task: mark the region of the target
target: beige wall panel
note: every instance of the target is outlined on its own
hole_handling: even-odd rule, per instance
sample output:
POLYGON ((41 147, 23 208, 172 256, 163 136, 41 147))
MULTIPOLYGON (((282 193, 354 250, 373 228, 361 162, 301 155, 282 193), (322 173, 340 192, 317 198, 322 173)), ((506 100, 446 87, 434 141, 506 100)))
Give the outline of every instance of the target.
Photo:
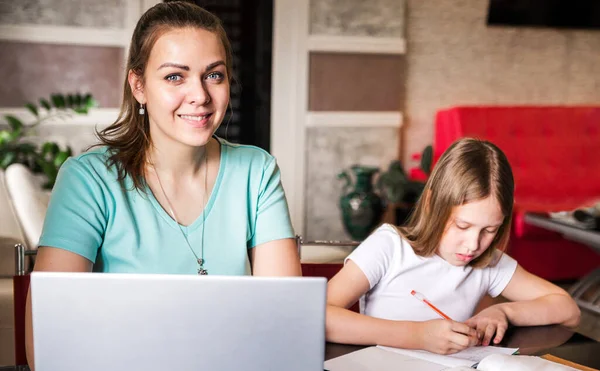
POLYGON ((101 107, 119 107, 122 85, 121 79, 124 60, 122 48, 24 43, 0 42, 0 74, 3 78, 0 87, 0 107, 20 107, 27 101, 36 101, 41 97, 47 97, 54 92, 91 92, 99 102, 101 107))
POLYGON ((315 111, 401 111, 404 92, 404 57, 395 55, 318 53, 311 53, 310 57, 309 84, 309 110, 315 111))

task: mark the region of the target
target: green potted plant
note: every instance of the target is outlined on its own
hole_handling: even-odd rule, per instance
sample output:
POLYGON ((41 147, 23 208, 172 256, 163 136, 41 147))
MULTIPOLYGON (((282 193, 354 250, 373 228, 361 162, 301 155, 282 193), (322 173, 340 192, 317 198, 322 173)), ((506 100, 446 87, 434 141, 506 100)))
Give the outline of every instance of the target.
POLYGON ((395 160, 390 163, 388 170, 380 175, 377 185, 387 204, 387 207, 395 207, 396 224, 401 225, 405 223, 412 212, 416 203, 424 189, 425 182, 431 171, 433 159, 433 150, 431 145, 428 145, 420 155, 416 156, 420 161, 420 165, 415 173, 420 173, 422 176, 409 176, 406 172, 402 164, 399 160, 395 160))
POLYGON ((87 114, 90 108, 98 106, 91 94, 51 94, 50 99, 41 98, 38 105, 29 102, 25 104, 25 108, 34 116, 35 120, 31 123, 25 124, 14 115, 3 115, 8 127, 0 130, 0 169, 5 169, 13 163, 20 163, 31 169, 33 173, 43 174, 45 181, 43 185, 45 189, 51 189, 55 182, 58 170, 68 157, 72 155, 71 147, 61 148, 57 143, 48 141, 40 145, 33 141, 31 135, 33 129, 45 121, 70 117, 76 114, 87 114))

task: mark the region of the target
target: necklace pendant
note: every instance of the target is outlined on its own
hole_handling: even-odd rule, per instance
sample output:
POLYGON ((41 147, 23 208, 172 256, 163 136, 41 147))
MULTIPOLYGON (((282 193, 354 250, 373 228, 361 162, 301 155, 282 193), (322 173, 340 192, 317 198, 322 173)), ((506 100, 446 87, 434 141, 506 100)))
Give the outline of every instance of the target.
POLYGON ((201 267, 205 264, 205 260, 202 258, 197 258, 197 262, 200 267, 201 267))
POLYGON ((198 275, 206 275, 208 274, 207 270, 202 267, 201 266, 198 270, 198 275))

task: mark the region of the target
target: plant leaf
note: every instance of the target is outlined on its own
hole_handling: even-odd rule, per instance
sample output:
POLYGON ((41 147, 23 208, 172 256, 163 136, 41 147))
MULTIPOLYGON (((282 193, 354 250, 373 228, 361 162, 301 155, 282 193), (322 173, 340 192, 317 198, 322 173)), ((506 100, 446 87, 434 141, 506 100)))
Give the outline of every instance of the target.
POLYGON ((68 152, 64 151, 60 151, 54 159, 53 163, 54 165, 57 169, 67 160, 69 156, 68 152))
POLYGON ((55 166, 51 163, 38 156, 35 157, 35 162, 39 165, 43 172, 49 179, 53 177, 55 178, 57 173, 57 170, 55 166))
POLYGON ((5 115, 5 118, 9 125, 14 131, 18 131, 21 130, 24 125, 23 124, 18 118, 12 115, 5 115))
POLYGON ((30 143, 19 143, 16 147, 17 150, 22 153, 26 153, 28 154, 33 153, 36 151, 36 147, 34 144, 30 143))
POLYGON ((60 150, 58 144, 54 142, 45 142, 42 147, 41 154, 44 158, 48 154, 56 155, 60 150))
POLYGON ((39 115, 38 109, 37 108, 34 104, 30 103, 26 103, 25 106, 34 116, 38 117, 39 115))
POLYGON ((63 95, 61 94, 51 94, 51 99, 53 106, 60 109, 65 108, 65 99, 63 95))
POLYGON ((4 155, 1 162, 0 163, 0 168, 5 169, 10 165, 16 160, 16 153, 14 152, 8 152, 4 154, 4 155))
POLYGON ((5 146, 5 144, 11 140, 12 136, 11 137, 11 132, 7 130, 0 130, 0 145, 5 146))
POLYGON ((87 106, 88 110, 90 108, 96 107, 98 106, 98 102, 94 99, 90 93, 88 93, 84 96, 83 100, 86 108, 87 106))
POLYGON ((68 94, 66 97, 66 106, 69 107, 73 107, 75 102, 74 96, 72 94, 68 94))
POLYGON ((66 99, 64 95, 62 94, 58 94, 60 107, 63 108, 67 107, 66 106, 66 99))
POLYGON ((40 101, 41 106, 42 106, 47 110, 49 111, 51 108, 51 106, 47 99, 41 98, 40 101))
POLYGON ((423 151, 421 158, 420 166, 423 171, 428 175, 430 175, 433 159, 433 150, 431 145, 428 145, 423 151))
POLYGON ((59 99, 58 94, 51 94, 50 99, 53 106, 57 108, 59 107, 59 99))

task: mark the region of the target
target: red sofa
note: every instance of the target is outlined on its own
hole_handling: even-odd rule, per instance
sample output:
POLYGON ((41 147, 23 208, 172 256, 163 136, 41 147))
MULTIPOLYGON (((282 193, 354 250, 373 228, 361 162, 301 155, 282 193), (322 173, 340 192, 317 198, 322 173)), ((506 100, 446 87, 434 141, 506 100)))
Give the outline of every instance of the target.
POLYGON ((600 255, 584 245, 564 239, 558 234, 525 224, 523 218, 525 212, 530 211, 544 212, 570 210, 591 202, 600 200, 600 107, 566 106, 479 106, 475 107, 457 107, 439 111, 436 116, 434 157, 436 161, 454 140, 468 136, 489 140, 499 146, 506 154, 511 164, 515 179, 515 211, 509 253, 527 270, 548 280, 565 280, 579 278, 600 266, 600 255))

